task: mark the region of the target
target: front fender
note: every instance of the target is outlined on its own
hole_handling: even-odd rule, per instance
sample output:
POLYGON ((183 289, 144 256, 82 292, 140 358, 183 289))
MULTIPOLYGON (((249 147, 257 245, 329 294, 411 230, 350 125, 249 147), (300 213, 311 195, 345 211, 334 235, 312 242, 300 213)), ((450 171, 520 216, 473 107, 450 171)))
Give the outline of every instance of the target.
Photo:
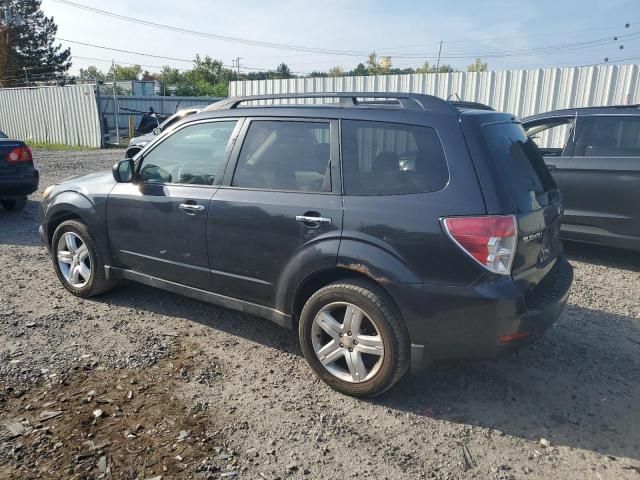
POLYGON ((43 232, 47 246, 50 246, 53 233, 51 226, 55 225, 60 219, 73 218, 78 218, 89 227, 94 234, 95 240, 101 243, 105 249, 107 246, 107 233, 104 221, 104 215, 100 213, 100 208, 88 198, 80 193, 73 191, 65 191, 56 195, 44 207, 43 219, 42 220, 43 232))

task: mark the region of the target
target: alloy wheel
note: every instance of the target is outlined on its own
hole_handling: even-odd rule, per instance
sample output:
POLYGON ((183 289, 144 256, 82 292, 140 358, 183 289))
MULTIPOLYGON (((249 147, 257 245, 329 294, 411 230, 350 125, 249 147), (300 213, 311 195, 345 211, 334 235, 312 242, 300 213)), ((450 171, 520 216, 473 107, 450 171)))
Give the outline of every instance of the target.
POLYGON ((87 285, 91 277, 91 262, 88 247, 81 237, 73 232, 65 232, 60 238, 57 245, 57 258, 60 271, 67 282, 73 287, 79 289, 87 285))
POLYGON ((384 346, 382 337, 375 321, 356 305, 345 302, 334 302, 323 307, 316 315, 313 321, 311 334, 314 352, 326 370, 336 377, 346 382, 357 383, 372 379, 380 369, 384 358, 384 346))

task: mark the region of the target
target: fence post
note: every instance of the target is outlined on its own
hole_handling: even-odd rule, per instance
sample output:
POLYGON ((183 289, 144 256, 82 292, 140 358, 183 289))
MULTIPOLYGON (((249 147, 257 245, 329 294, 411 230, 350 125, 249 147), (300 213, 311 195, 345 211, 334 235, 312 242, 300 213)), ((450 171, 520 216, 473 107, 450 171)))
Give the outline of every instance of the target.
POLYGON ((134 129, 135 131, 134 124, 134 119, 133 115, 129 115, 128 118, 128 127, 129 139, 133 138, 134 136, 134 129))

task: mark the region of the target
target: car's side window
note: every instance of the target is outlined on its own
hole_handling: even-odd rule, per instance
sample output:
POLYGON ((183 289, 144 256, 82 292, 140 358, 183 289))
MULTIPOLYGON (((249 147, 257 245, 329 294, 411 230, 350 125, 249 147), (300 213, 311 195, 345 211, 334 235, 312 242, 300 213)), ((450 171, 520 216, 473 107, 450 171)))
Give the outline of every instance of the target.
POLYGON ((550 119, 527 126, 526 130, 527 136, 533 140, 544 156, 551 156, 560 157, 566 155, 566 148, 573 132, 575 117, 563 117, 550 119))
POLYGON ((249 127, 242 146, 232 181, 233 186, 274 190, 318 192, 330 191, 330 122, 276 121, 265 121, 252 121, 249 127))
POLYGON ((429 127, 369 121, 341 121, 344 188, 346 195, 387 195, 429 192, 442 189, 448 183, 449 173, 442 145, 436 131, 429 127))
POLYGON ((636 156, 640 157, 640 116, 595 116, 590 119, 591 126, 584 139, 580 139, 578 148, 579 154, 584 156, 605 157, 621 157, 636 156))
POLYGON ((225 157, 226 148, 237 121, 219 121, 195 124, 186 126, 164 140, 143 157, 140 172, 141 181, 152 183, 168 183, 202 185, 212 185, 218 170, 225 157))

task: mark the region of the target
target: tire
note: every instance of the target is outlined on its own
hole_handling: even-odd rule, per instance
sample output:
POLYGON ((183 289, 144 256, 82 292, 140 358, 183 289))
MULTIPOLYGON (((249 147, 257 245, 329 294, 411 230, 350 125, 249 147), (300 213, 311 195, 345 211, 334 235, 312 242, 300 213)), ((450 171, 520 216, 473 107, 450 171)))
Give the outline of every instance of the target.
MULTIPOLYGON (((99 242, 96 241, 89 228, 82 222, 75 220, 69 220, 60 224, 56 229, 52 238, 51 247, 51 255, 55 271, 62 285, 75 296, 86 298, 103 293, 113 288, 116 282, 105 277, 105 259, 109 257, 99 242), (79 280, 75 285, 68 280, 66 272, 66 263, 58 260, 63 257, 68 260, 75 256, 71 248, 66 247, 66 252, 72 252, 70 257, 63 252, 59 257, 59 247, 67 244, 65 234, 77 237, 76 243, 77 247, 76 252, 81 252, 85 258, 84 264, 89 266, 90 273, 87 278, 78 275, 79 280), (86 254, 82 248, 86 246, 86 254)), ((81 258, 79 253, 77 258, 81 258)))
POLYGON ((22 210, 25 206, 27 201, 27 197, 21 197, 14 199, 6 199, 0 200, 0 203, 5 210, 10 211, 18 211, 22 210))
MULTIPOLYGON (((379 395, 393 386, 406 372, 410 365, 410 339, 404 323, 386 292, 373 283, 357 279, 347 279, 335 282, 320 289, 311 296, 304 306, 299 320, 299 334, 302 351, 309 364, 324 382, 339 392, 355 397, 369 397, 379 395), (359 309, 364 316, 357 333, 346 330, 348 312, 353 312, 359 309), (321 327, 315 317, 321 318, 327 311, 336 322, 321 327), (383 353, 380 357, 365 353, 362 349, 370 349, 375 344, 379 353, 381 344, 383 353), (357 378, 356 357, 351 356, 358 354, 361 359, 360 365, 364 365, 363 376, 357 378), (324 354, 325 364, 332 358, 338 358, 326 367, 319 358, 324 354), (333 334, 337 324, 340 328, 338 335, 326 333, 330 330, 333 334), (340 320, 340 313, 344 307, 344 314, 340 320), (330 353, 329 347, 336 354, 330 353)), ((353 314, 352 318, 357 318, 358 314, 353 314)))

